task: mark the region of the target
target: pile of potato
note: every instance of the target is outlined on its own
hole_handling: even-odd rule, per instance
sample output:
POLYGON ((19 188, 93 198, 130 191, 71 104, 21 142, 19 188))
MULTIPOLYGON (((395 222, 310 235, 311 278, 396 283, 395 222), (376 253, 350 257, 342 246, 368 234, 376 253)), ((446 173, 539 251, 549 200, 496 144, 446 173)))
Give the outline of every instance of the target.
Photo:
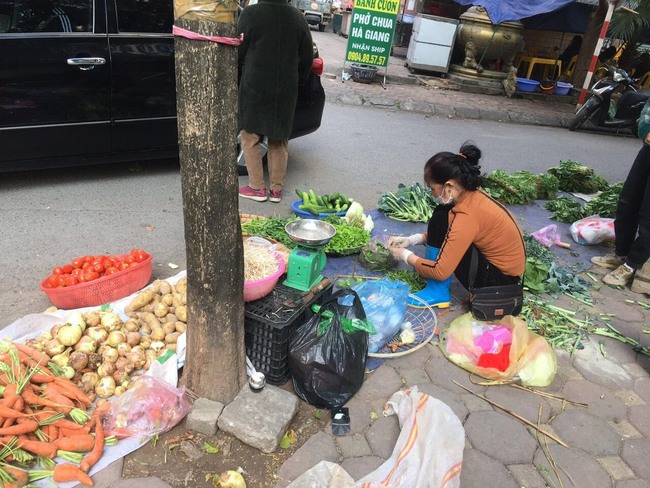
POLYGON ((48 354, 52 360, 49 366, 74 381, 91 397, 109 398, 113 395, 121 395, 128 389, 133 376, 147 371, 155 359, 169 350, 176 350, 178 337, 187 329, 186 287, 188 282, 183 278, 173 285, 163 280, 155 280, 150 287, 138 294, 124 309, 129 318, 125 321, 112 310, 93 310, 85 313, 71 312, 64 323, 57 324, 48 332, 26 343, 48 354))

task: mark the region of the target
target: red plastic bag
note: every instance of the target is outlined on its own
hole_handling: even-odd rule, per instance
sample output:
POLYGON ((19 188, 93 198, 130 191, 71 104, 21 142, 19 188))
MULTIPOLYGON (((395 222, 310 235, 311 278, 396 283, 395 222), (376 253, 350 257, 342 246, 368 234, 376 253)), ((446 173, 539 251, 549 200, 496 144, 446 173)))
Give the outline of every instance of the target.
POLYGON ((151 436, 167 431, 180 422, 191 409, 191 405, 184 396, 184 387, 177 388, 162 380, 149 375, 142 375, 136 379, 128 390, 114 401, 111 405, 108 417, 104 422, 104 427, 108 435, 114 435, 118 438, 132 436, 151 436))
POLYGON ((602 218, 597 215, 593 215, 575 222, 571 225, 570 230, 572 237, 576 242, 582 245, 592 245, 607 241, 613 241, 615 238, 614 219, 610 218, 602 218))

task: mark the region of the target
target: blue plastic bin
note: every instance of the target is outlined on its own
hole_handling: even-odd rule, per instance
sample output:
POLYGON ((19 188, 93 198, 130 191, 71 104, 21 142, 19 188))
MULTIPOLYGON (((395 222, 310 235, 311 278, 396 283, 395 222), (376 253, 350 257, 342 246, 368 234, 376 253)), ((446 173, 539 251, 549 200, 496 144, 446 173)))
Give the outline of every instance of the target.
POLYGON ((554 92, 555 95, 567 95, 569 92, 571 88, 573 88, 572 84, 568 83, 560 82, 558 81, 555 87, 554 92))
POLYGON ((517 89, 524 92, 535 92, 540 83, 538 81, 526 78, 517 78, 517 89))
MULTIPOLYGON (((292 203, 291 206, 292 211, 297 215, 302 218, 309 219, 319 219, 319 220, 334 214, 335 213, 322 213, 317 216, 313 214, 303 210, 299 209, 299 205, 303 204, 303 200, 297 200, 292 203)), ((343 216, 347 213, 345 212, 340 212, 335 215, 343 216)))

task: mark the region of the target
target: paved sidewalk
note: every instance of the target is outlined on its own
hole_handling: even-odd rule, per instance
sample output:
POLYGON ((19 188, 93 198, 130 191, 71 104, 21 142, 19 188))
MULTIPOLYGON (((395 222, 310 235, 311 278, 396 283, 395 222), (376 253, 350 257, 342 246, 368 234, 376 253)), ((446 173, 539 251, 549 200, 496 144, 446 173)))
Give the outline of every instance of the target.
POLYGON ((343 82, 341 76, 344 69, 349 70, 349 63, 344 67, 347 39, 328 31, 320 33, 312 30, 312 36, 317 45, 325 66, 325 73, 322 79, 328 102, 396 110, 412 111, 440 117, 490 120, 494 121, 562 127, 567 127, 575 112, 575 105, 570 103, 551 101, 548 96, 541 94, 532 98, 521 98, 516 94, 510 99, 502 95, 490 95, 462 92, 458 90, 458 85, 432 73, 411 74, 404 65, 405 58, 391 55, 387 71, 387 81, 384 88, 378 80, 383 78, 378 72, 375 83, 367 84, 351 80, 343 82))

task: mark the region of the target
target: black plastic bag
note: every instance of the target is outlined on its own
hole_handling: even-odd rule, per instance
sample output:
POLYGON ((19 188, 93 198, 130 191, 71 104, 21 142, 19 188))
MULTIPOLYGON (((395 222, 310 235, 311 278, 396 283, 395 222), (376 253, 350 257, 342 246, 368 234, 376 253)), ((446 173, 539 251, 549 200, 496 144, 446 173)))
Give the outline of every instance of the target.
POLYGON ((319 311, 296 330, 289 344, 289 356, 288 361, 296 393, 309 404, 323 408, 341 407, 359 390, 363 383, 369 342, 367 331, 343 332, 342 318, 353 319, 365 319, 365 313, 358 295, 351 289, 342 289, 335 293, 323 303, 319 311), (333 316, 327 330, 318 337, 318 326, 325 310, 331 311, 333 316), (351 306, 339 305, 338 298, 352 294, 354 298, 351 306))

